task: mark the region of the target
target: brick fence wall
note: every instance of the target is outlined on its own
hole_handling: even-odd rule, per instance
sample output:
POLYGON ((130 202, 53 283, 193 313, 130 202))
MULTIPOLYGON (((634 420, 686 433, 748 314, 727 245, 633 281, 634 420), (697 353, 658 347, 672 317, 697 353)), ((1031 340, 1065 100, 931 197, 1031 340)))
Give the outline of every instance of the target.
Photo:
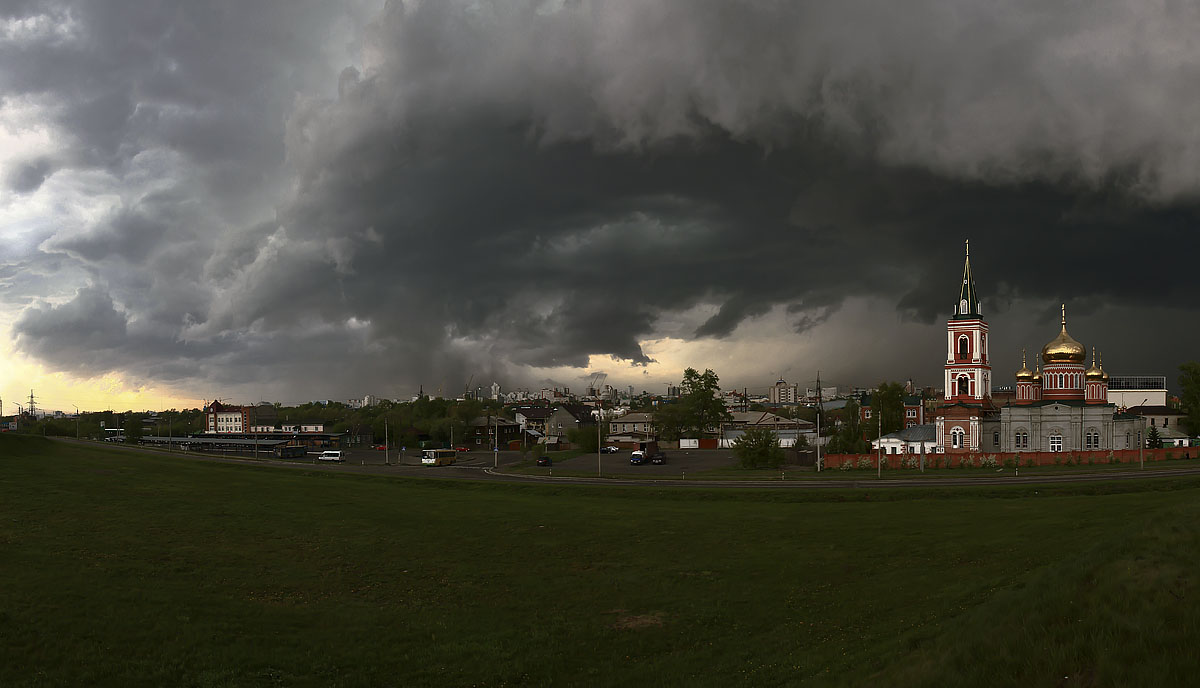
MULTIPOLYGON (((1112 451, 1040 452, 985 452, 958 454, 925 454, 925 468, 958 468, 963 460, 970 460, 971 465, 978 466, 984 457, 991 457, 1001 466, 1010 460, 1016 459, 1021 466, 1039 466, 1075 463, 1086 465, 1090 463, 1100 464, 1113 462, 1126 463, 1139 463, 1139 451, 1135 449, 1112 451)), ((1200 447, 1177 447, 1144 450, 1144 461, 1149 462, 1173 459, 1200 457, 1200 447)), ((862 458, 869 460, 871 469, 876 467, 877 456, 874 452, 868 454, 829 454, 822 457, 825 469, 837 469, 847 462, 857 466, 862 458)), ((920 462, 920 454, 884 454, 882 458, 886 468, 902 468, 905 458, 920 462)))

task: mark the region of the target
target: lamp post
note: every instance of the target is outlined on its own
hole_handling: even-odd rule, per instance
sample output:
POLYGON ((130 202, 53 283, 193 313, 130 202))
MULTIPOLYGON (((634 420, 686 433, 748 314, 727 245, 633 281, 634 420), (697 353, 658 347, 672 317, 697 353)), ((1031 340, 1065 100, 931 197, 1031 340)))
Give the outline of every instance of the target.
POLYGON ((602 428, 605 416, 604 409, 598 407, 597 412, 597 476, 602 477, 601 461, 602 441, 602 428))
POLYGON ((77 441, 80 437, 79 410, 79 407, 73 404, 72 405, 76 410, 76 415, 77 437, 77 441))

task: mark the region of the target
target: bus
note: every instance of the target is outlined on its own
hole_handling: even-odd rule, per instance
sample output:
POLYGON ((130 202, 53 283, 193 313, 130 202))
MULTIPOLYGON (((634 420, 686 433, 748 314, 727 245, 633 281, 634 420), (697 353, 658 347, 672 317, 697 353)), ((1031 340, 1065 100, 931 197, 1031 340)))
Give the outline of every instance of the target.
POLYGON ((436 466, 450 465, 455 463, 457 452, 453 449, 424 449, 422 452, 422 465, 436 466))

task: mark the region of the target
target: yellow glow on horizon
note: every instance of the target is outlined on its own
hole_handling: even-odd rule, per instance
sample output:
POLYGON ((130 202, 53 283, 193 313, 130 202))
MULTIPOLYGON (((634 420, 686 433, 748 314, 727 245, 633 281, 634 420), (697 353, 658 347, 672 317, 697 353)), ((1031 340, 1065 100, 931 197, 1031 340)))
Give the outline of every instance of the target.
POLYGON ((8 351, 3 351, 3 363, 0 367, 0 397, 3 401, 2 415, 13 415, 19 406, 26 407, 32 388, 37 409, 73 412, 76 406, 82 411, 112 410, 116 411, 135 410, 133 411, 194 408, 203 407, 204 400, 186 397, 169 388, 135 385, 118 373, 109 373, 93 378, 81 378, 65 373, 48 371, 41 365, 8 351))

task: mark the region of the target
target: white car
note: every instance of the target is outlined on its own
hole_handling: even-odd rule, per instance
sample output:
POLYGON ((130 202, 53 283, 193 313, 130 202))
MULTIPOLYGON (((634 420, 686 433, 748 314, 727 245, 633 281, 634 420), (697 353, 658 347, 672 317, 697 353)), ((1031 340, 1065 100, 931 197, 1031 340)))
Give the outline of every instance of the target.
POLYGON ((619 448, 615 446, 606 446, 601 449, 601 453, 610 454, 614 454, 619 452, 619 448))
POLYGON ((322 454, 318 456, 318 460, 322 461, 339 462, 343 462, 344 460, 343 452, 339 450, 327 450, 322 452, 322 454))

